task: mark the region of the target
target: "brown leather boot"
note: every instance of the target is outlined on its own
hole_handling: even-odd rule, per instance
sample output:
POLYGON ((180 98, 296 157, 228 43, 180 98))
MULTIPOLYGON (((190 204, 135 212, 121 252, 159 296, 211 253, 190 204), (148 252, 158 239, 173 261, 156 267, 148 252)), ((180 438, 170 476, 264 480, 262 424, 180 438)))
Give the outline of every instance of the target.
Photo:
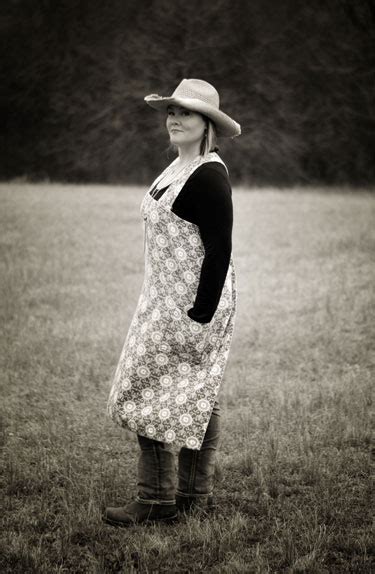
POLYGON ((216 503, 214 498, 212 495, 202 496, 183 496, 176 493, 176 505, 178 512, 183 513, 189 514, 195 512, 204 511, 205 513, 212 512, 216 507, 216 503))
POLYGON ((194 511, 206 513, 214 510, 215 504, 212 493, 214 488, 216 457, 216 452, 220 434, 220 423, 219 408, 216 404, 212 413, 202 445, 200 450, 193 450, 184 447, 180 449, 178 463, 178 487, 176 493, 176 505, 179 512, 190 513, 194 511))
POLYGON ((147 504, 134 501, 124 507, 107 507, 103 516, 103 521, 113 526, 126 527, 141 523, 151 523, 158 522, 169 523, 173 522, 177 519, 176 504, 164 505, 152 503, 147 504))

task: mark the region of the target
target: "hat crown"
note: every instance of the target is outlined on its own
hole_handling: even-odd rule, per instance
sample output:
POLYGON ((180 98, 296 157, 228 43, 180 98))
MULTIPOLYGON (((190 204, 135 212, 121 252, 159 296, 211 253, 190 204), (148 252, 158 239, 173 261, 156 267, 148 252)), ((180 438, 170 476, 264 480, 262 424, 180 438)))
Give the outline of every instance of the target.
POLYGON ((211 84, 203 80, 195 79, 183 79, 172 94, 172 98, 183 98, 198 99, 219 110, 219 105, 220 101, 218 92, 211 84))

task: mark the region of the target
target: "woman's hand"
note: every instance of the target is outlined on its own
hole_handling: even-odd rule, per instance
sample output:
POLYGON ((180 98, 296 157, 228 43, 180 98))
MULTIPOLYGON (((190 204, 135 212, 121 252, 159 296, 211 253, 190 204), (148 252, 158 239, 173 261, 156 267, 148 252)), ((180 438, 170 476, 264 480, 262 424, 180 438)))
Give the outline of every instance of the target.
POLYGON ((191 360, 195 363, 199 363, 202 359, 203 354, 206 349, 207 343, 207 338, 210 328, 210 323, 200 323, 192 319, 185 312, 184 316, 183 327, 184 325, 183 335, 185 339, 184 351, 189 355, 191 360))

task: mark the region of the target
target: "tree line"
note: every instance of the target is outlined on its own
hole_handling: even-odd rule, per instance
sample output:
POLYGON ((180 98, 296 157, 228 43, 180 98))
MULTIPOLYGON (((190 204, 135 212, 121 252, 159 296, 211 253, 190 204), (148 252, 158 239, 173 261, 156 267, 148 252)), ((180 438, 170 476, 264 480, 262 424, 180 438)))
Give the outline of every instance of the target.
POLYGON ((374 74, 375 68, 375 9, 371 0, 317 0, 313 3, 269 0, 189 0, 113 0, 107 3, 96 0, 3 0, 0 20, 2 49, 0 110, 3 150, 0 161, 0 178, 6 180, 22 176, 30 180, 124 183, 149 183, 170 159, 163 115, 149 108, 142 99, 147 93, 170 95, 182 78, 195 77, 210 81, 220 92, 222 109, 242 125, 242 136, 229 141, 219 140, 220 153, 228 164, 233 182, 252 185, 331 184, 367 185, 374 182, 375 116, 374 74))

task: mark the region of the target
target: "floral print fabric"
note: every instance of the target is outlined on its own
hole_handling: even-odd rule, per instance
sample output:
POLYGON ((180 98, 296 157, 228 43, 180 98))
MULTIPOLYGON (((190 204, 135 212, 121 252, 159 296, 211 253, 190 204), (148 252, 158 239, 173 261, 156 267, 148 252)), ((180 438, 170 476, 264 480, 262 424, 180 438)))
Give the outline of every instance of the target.
POLYGON ((216 153, 212 152, 205 158, 199 157, 189 164, 157 201, 148 193, 159 179, 155 180, 143 198, 140 211, 145 223, 145 275, 137 306, 116 369, 108 402, 108 413, 115 422, 143 436, 196 450, 201 447, 228 358, 234 327, 236 308, 236 277, 232 255, 218 307, 210 323, 202 324, 191 319, 186 312, 194 305, 204 254, 204 249, 198 226, 177 216, 171 210, 174 201, 187 179, 199 165, 207 161, 223 161, 216 153))

